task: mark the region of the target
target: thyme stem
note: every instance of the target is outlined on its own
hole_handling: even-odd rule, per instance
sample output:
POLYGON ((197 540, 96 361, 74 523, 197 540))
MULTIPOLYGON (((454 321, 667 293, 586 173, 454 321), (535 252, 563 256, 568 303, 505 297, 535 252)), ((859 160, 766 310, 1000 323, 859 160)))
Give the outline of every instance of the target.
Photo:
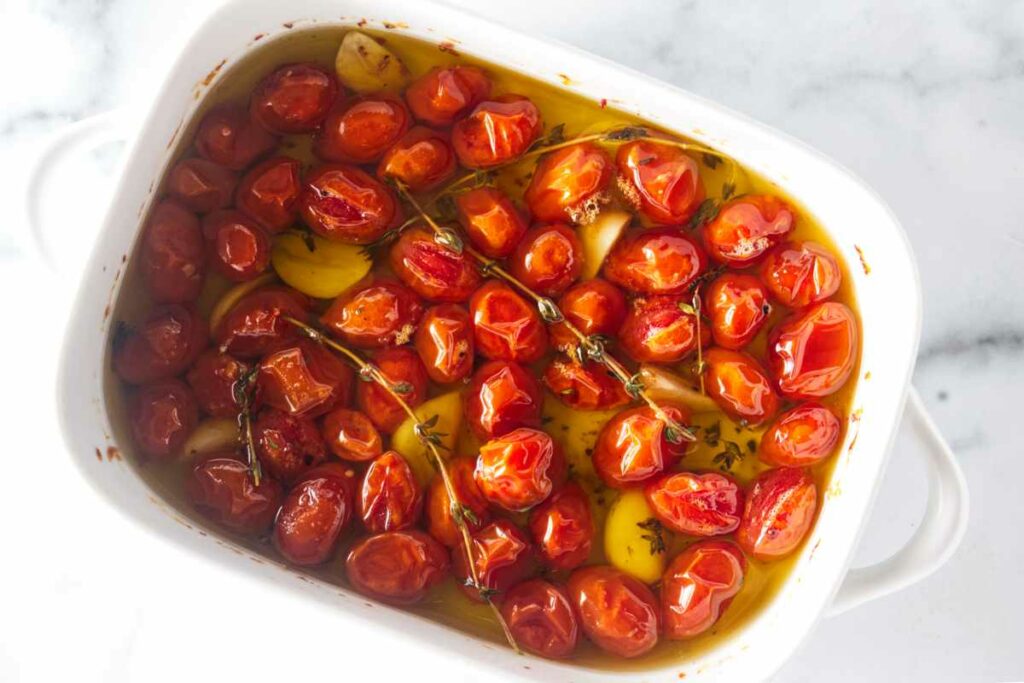
POLYGON ((249 469, 255 486, 259 486, 262 479, 262 469, 255 447, 252 430, 252 416, 251 411, 253 390, 259 366, 255 366, 241 377, 238 378, 232 386, 232 397, 239 409, 238 418, 241 440, 246 452, 249 469))

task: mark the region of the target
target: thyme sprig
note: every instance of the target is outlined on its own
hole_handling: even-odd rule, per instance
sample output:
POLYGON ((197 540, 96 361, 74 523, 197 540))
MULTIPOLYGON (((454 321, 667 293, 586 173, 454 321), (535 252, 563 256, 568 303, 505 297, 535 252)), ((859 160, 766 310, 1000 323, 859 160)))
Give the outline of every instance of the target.
POLYGON ((249 470, 255 486, 259 486, 262 479, 262 471, 260 462, 256 452, 252 429, 252 407, 254 391, 259 369, 259 365, 255 365, 232 384, 232 397, 238 408, 238 423, 241 442, 246 452, 249 470))

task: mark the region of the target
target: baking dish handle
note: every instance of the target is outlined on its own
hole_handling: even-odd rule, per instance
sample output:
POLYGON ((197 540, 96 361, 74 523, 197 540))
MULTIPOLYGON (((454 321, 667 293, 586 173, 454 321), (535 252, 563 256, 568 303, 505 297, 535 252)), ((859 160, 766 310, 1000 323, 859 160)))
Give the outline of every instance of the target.
POLYGON ((965 533, 969 506, 966 481, 953 453, 926 410, 917 391, 911 386, 899 429, 908 431, 927 458, 929 494, 924 518, 909 542, 892 556, 876 564, 850 570, 837 592, 828 614, 833 616, 871 600, 900 590, 925 578, 945 563, 954 553, 965 533))

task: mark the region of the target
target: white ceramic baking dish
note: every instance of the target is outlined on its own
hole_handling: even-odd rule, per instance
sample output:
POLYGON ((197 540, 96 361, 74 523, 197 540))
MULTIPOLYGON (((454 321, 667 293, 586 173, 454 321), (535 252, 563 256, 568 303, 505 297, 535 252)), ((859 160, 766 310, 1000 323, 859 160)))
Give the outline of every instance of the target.
MULTIPOLYGON (((336 607, 348 657, 358 657, 360 637, 414 638, 457 651, 481 667, 481 674, 526 674, 535 681, 612 681, 636 675, 531 659, 528 673, 517 655, 396 609, 367 606, 362 600, 341 599, 336 586, 287 580, 280 566, 253 563, 229 545, 181 523, 173 509, 159 501, 128 463, 99 461, 95 454, 117 446, 102 384, 110 331, 106 308, 118 295, 125 257, 132 253, 140 223, 174 150, 171 143, 224 70, 254 47, 254 36, 261 35, 261 45, 286 33, 319 25, 367 25, 435 42, 446 41, 462 51, 558 85, 568 73, 574 90, 719 148, 780 185, 820 219, 850 264, 863 324, 861 376, 853 402, 860 419, 849 429, 818 521, 789 579, 774 601, 740 631, 711 652, 644 672, 644 680, 736 680, 759 680, 773 673, 794 651, 819 618, 898 589, 925 576, 947 560, 962 536, 967 516, 967 492, 961 472, 912 391, 904 409, 918 341, 921 315, 920 283, 906 237, 893 215, 874 193, 843 168, 795 140, 715 104, 573 48, 515 32, 454 9, 417 0, 234 0, 215 13, 196 33, 165 82, 130 150, 121 178, 83 279, 68 327, 59 384, 59 407, 67 445, 84 476, 119 510, 161 536, 277 585, 336 607), (910 544, 879 565, 846 571, 881 478, 897 428, 908 433, 905 442, 923 451, 930 465, 928 510, 910 544)), ((30 182, 29 206, 32 217, 49 173, 62 154, 98 134, 108 138, 116 118, 106 117, 80 123, 56 137, 30 182)))

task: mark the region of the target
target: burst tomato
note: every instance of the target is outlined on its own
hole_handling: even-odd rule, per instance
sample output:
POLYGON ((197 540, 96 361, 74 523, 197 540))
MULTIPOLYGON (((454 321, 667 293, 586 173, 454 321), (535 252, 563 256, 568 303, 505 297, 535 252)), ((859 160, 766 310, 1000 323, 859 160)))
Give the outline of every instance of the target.
POLYGON ((413 291, 399 283, 390 279, 378 278, 370 281, 364 286, 354 288, 335 299, 321 318, 323 324, 344 341, 354 346, 367 349, 404 345, 411 340, 423 311, 422 303, 413 291))
POLYGON ((213 331, 215 340, 221 350, 242 358, 257 358, 288 341, 297 339, 298 335, 295 326, 286 321, 286 316, 300 320, 306 319, 309 300, 301 294, 289 288, 279 287, 266 287, 255 291, 240 299, 221 320, 213 331))
POLYGON ((429 590, 444 579, 449 569, 448 555, 440 544, 423 532, 414 530, 387 532, 368 537, 355 544, 349 552, 345 564, 347 578, 355 589, 368 596, 391 604, 406 605, 418 602, 424 598, 429 590))
POLYGON ((544 156, 538 164, 524 196, 534 220, 549 222, 569 221, 575 223, 588 223, 596 216, 601 204, 607 201, 606 190, 612 175, 612 161, 605 152, 592 143, 582 143, 558 149, 544 156))
POLYGON ((595 528, 587 495, 578 484, 570 482, 553 494, 530 513, 529 528, 541 558, 547 565, 556 570, 572 570, 584 563, 590 554, 595 528))
POLYGON ((750 275, 731 273, 726 273, 715 279, 707 290, 705 297, 706 312, 710 320, 711 331, 716 344, 727 349, 738 350, 750 343, 763 326, 772 309, 767 300, 767 291, 760 281, 750 275))
POLYGON ((548 342, 546 329, 537 309, 502 281, 493 280, 486 283, 473 294, 470 300, 470 310, 475 348, 478 353, 491 360, 503 360, 529 363, 539 359, 546 352, 548 342))
POLYGON ((682 360, 696 350, 698 344, 705 345, 710 335, 706 327, 700 328, 702 338, 698 339, 697 318, 689 310, 688 304, 673 296, 656 296, 634 300, 619 332, 619 342, 624 351, 637 362, 673 363, 682 360), (684 303, 686 310, 679 306, 684 303))
POLYGON ((555 358, 547 365, 542 378, 545 385, 554 396, 563 403, 578 410, 604 410, 628 404, 631 400, 620 381, 616 378, 601 364, 594 361, 587 361, 582 364, 574 360, 555 358))
POLYGON ((770 331, 768 341, 768 363, 781 393, 790 398, 816 398, 829 395, 839 390, 849 378, 857 361, 859 334, 856 318, 849 308, 839 302, 823 302, 796 313, 781 322, 770 331))
POLYGON ((656 516, 665 526, 674 531, 693 536, 712 536, 726 534, 736 530, 740 522, 744 498, 742 489, 730 477, 714 472, 702 473, 678 472, 663 476, 647 485, 645 489, 645 496, 656 516))
POLYGON ((519 211, 507 196, 499 190, 491 187, 482 187, 458 194, 455 201, 459 221, 465 231, 470 243, 487 257, 501 259, 511 255, 521 241, 527 229, 526 223, 519 211))
POLYGON ((563 589, 541 579, 535 579, 521 583, 509 590, 501 606, 502 615, 518 645, 524 649, 539 656, 555 659, 569 658, 578 644, 579 630, 576 616, 568 597, 563 589))
POLYGON ((577 569, 569 578, 567 587, 584 633, 601 649, 618 656, 630 658, 639 656, 649 651, 657 644, 660 627, 658 603, 650 589, 640 581, 606 564, 577 569))
POLYGON ((256 487, 247 463, 243 462, 234 451, 210 454, 194 463, 185 480, 185 492, 193 506, 204 516, 224 527, 242 534, 256 536, 264 533, 271 527, 283 496, 281 485, 272 478, 264 476, 256 487))
POLYGON ((708 393, 724 412, 737 420, 743 420, 751 424, 759 424, 774 416, 779 407, 780 401, 766 372, 754 358, 745 353, 723 349, 713 348, 703 355, 706 367, 705 378, 708 393))
POLYGON ((782 241, 793 229, 796 220, 792 208, 782 200, 768 195, 748 195, 730 201, 722 207, 715 218, 707 223, 702 229, 703 241, 710 256, 715 260, 733 267, 742 268, 756 262, 772 247, 782 241))
MULTIPOLYGON (((565 292, 558 301, 558 306, 565 319, 585 335, 599 335, 610 338, 616 337, 627 313, 626 298, 619 289, 605 280, 596 278, 575 285, 565 292)), ((553 345, 560 350, 566 351, 576 346, 579 339, 560 322, 550 327, 550 334, 553 345)))
POLYGON ((469 314, 462 306, 454 304, 440 304, 427 310, 420 323, 414 339, 415 347, 431 380, 441 384, 451 383, 467 378, 473 370, 474 354, 473 328, 469 314))
POLYGON ((511 274, 541 296, 555 296, 566 290, 580 275, 583 265, 582 246, 574 230, 564 224, 541 225, 531 229, 525 234, 512 256, 510 263, 511 274))
POLYGON ((441 127, 449 125, 457 119, 465 114, 490 95, 491 85, 486 75, 481 69, 471 66, 456 66, 444 68, 435 68, 411 83, 405 93, 406 100, 415 117, 429 125, 441 127))
POLYGON ((707 631, 714 625, 743 586, 746 563, 742 551, 729 541, 709 540, 692 544, 671 562, 663 576, 661 591, 662 620, 666 638, 677 640, 691 638, 707 631))
POLYGON ((257 383, 257 395, 262 403, 294 415, 314 417, 324 414, 336 406, 348 403, 352 395, 354 378, 351 368, 332 352, 312 340, 300 339, 292 344, 288 344, 264 357, 260 362, 257 383))
POLYGON ((371 461, 362 478, 357 497, 358 513, 366 529, 371 533, 400 530, 412 526, 418 521, 422 504, 422 491, 410 467, 404 458, 394 451, 388 451, 371 461))
POLYGON ((355 244, 367 244, 380 238, 386 230, 400 220, 401 214, 397 201, 391 190, 363 170, 353 166, 330 164, 315 167, 308 176, 298 201, 299 212, 304 222, 316 233, 328 239, 355 244))
POLYGON ((815 464, 828 457, 834 451, 842 429, 840 420, 832 410, 818 403, 806 402, 782 414, 772 423, 761 437, 758 455, 763 462, 777 466, 807 466, 815 464))
POLYGON ((542 129, 541 115, 537 107, 525 96, 509 94, 478 104, 469 115, 453 124, 452 143, 461 164, 469 169, 487 169, 513 161, 527 151, 540 134, 542 129))
POLYGON ((403 283, 423 298, 436 302, 455 303, 465 301, 480 285, 482 278, 472 257, 466 253, 458 253, 436 241, 433 232, 424 226, 415 226, 405 230, 392 247, 389 254, 391 268, 403 283))
POLYGON ((466 394, 465 414, 471 430, 479 439, 484 440, 500 436, 520 427, 539 427, 542 404, 541 390, 535 379, 519 364, 502 361, 492 361, 481 366, 475 373, 466 394))
MULTIPOLYGON (((622 488, 643 483, 658 475, 680 458, 687 451, 685 442, 674 443, 669 438, 665 424, 658 418, 650 407, 644 406, 623 411, 616 415, 603 427, 598 437, 592 458, 595 469, 605 484, 613 488, 622 488)), ((676 406, 661 406, 667 416, 685 426, 689 415, 683 408, 676 406)))
POLYGON ((332 109, 314 140, 314 153, 321 159, 332 162, 363 164, 379 161, 387 149, 393 145, 403 136, 410 126, 410 114, 401 100, 391 95, 379 94, 349 100, 332 109))
POLYGON ((545 500, 554 488, 561 456, 555 443, 548 434, 531 428, 519 428, 502 436, 493 438, 480 447, 474 475, 478 488, 486 499, 491 503, 512 512, 528 509, 545 500))
POLYGON ((295 480, 310 468, 323 462, 327 456, 327 450, 314 422, 310 418, 291 415, 271 407, 260 412, 252 427, 253 438, 257 454, 264 469, 270 476, 287 484, 295 480))
POLYGON ((736 533, 736 539, 745 552, 762 561, 778 559, 794 551, 800 544, 812 526, 817 506, 817 488, 808 471, 801 468, 780 468, 767 471, 758 476, 748 492, 740 525, 736 533))
POLYGON ((619 176, 619 185, 627 199, 649 220, 658 224, 683 224, 695 213, 706 195, 700 178, 697 162, 680 149, 671 145, 649 140, 639 140, 624 144, 619 148, 616 159, 619 176))
POLYGON ((634 231, 625 235, 615 243, 603 266, 603 274, 609 281, 634 293, 651 295, 662 294, 680 295, 686 293, 690 285, 705 268, 706 259, 702 250, 678 228, 666 227, 634 231))
POLYGON ((776 300, 789 307, 799 308, 828 299, 837 291, 841 283, 842 275, 838 262, 834 255, 824 247, 814 242, 785 242, 769 252, 761 269, 761 278, 776 300))
POLYGON ((234 399, 233 389, 235 384, 249 369, 248 365, 214 348, 210 348, 203 352, 196 360, 186 377, 202 412, 213 417, 235 417, 239 411, 234 399))

